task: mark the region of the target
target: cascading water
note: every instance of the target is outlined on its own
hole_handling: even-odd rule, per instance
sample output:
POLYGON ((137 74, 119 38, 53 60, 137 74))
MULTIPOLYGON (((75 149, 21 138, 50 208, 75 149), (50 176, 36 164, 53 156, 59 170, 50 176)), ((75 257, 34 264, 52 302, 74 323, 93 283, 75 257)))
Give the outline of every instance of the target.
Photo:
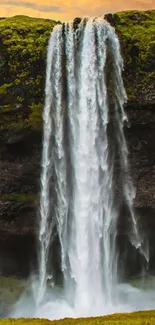
POLYGON ((129 236, 132 244, 147 261, 149 260, 147 246, 139 230, 138 221, 134 212, 133 203, 135 193, 129 171, 127 146, 124 135, 123 124, 126 118, 123 107, 127 99, 122 79, 123 64, 119 46, 119 42, 114 30, 101 16, 101 18, 83 19, 77 28, 74 23, 65 24, 55 27, 51 35, 48 48, 46 83, 46 97, 43 117, 44 128, 40 206, 39 261, 39 281, 34 283, 35 309, 29 302, 21 300, 12 316, 16 317, 23 316, 44 317, 52 319, 67 317, 92 316, 123 311, 131 311, 139 309, 151 309, 154 304, 153 296, 128 285, 120 284, 118 263, 119 253, 117 247, 117 231, 121 205, 125 204, 128 211, 129 236), (29 310, 25 311, 25 307, 29 303, 29 310))
POLYGON ((127 147, 123 132, 123 122, 126 118, 123 107, 126 100, 126 96, 121 75, 123 65, 117 37, 113 28, 101 18, 83 19, 76 31, 72 23, 55 27, 50 40, 48 50, 46 85, 46 99, 44 113, 43 165, 41 181, 42 185, 40 210, 41 214, 40 233, 40 283, 37 301, 39 304, 43 299, 50 278, 54 284, 54 278, 50 255, 55 253, 50 248, 56 235, 59 239, 61 258, 61 268, 65 300, 74 306, 76 315, 100 314, 106 305, 113 304, 115 299, 115 289, 117 282, 117 255, 115 242, 117 231, 117 222, 119 211, 116 201, 114 166, 115 149, 118 148, 120 160, 124 175, 128 176, 122 180, 124 191, 124 196, 131 215, 132 233, 132 240, 136 248, 140 248, 141 252, 147 257, 142 248, 142 239, 139 233, 137 222, 133 209, 133 189, 128 169, 127 147), (108 125, 110 118, 110 108, 115 119, 116 139, 116 146, 110 147, 108 133, 108 125))

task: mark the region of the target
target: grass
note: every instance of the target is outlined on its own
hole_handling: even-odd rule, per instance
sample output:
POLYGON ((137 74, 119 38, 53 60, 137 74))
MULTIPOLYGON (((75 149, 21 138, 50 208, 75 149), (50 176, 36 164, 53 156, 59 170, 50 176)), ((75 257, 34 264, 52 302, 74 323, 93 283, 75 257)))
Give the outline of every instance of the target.
POLYGON ((44 319, 21 319, 23 318, 17 319, 12 319, 0 320, 0 325, 22 325, 27 324, 32 325, 30 324, 37 325, 89 325, 155 325, 155 311, 141 311, 143 312, 129 313, 115 314, 113 315, 101 317, 91 318, 67 319, 67 318, 62 320, 52 321, 52 322, 48 320, 44 319))

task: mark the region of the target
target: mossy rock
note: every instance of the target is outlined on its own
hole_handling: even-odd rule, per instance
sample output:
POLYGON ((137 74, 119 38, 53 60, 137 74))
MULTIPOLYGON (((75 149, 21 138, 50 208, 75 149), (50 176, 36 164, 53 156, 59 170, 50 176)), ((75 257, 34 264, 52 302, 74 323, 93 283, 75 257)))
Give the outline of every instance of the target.
MULTIPOLYGON (((42 113, 44 102, 44 96, 47 46, 51 31, 56 24, 61 23, 52 20, 46 19, 31 18, 26 16, 17 16, 10 18, 0 19, 0 117, 0 128, 20 129, 26 126, 31 126, 40 130, 42 129, 42 113)), ((150 11, 130 11, 117 13, 110 16, 110 22, 115 28, 120 40, 121 47, 125 68, 123 77, 129 100, 129 101, 146 106, 154 102, 155 82, 155 10, 150 11)))
POLYGON ((0 126, 6 126, 14 128, 22 128, 26 125, 32 125, 37 128, 42 128, 42 120, 41 116, 44 100, 44 88, 45 80, 46 60, 47 46, 51 31, 58 22, 47 19, 38 19, 25 16, 15 16, 15 17, 3 19, 0 20, 0 54, 1 58, 0 63, 0 109, 1 119, 0 126), (13 111, 13 115, 8 115, 3 113, 10 111, 12 109, 13 111), (20 112, 15 109, 21 106, 20 112))
POLYGON ((129 99, 129 101, 133 101, 140 102, 140 104, 150 104, 154 101, 155 83, 154 84, 155 76, 155 10, 151 10, 147 11, 130 11, 117 13, 112 16, 113 24, 119 37, 121 45, 122 53, 124 60, 124 65, 125 69, 124 74, 124 80, 129 99))

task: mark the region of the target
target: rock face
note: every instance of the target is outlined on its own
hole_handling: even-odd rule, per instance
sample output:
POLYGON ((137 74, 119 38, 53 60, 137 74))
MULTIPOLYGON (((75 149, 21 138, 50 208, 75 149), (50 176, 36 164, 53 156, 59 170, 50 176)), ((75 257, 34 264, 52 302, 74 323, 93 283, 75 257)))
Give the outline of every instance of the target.
MULTIPOLYGON (((44 90, 46 59, 46 49, 49 36, 52 29, 56 22, 19 16, 0 20, 0 263, 0 272, 4 275, 16 275, 26 278, 37 265, 37 252, 36 254, 39 208, 40 173, 42 138, 42 120, 41 116, 44 99, 44 90)), ((150 245, 150 269, 155 271, 155 244, 153 238, 155 230, 155 110, 155 42, 155 11, 137 12, 133 11, 116 14, 110 14, 105 17, 116 29, 119 37, 125 65, 124 76, 124 81, 129 99, 126 110, 130 123, 129 127, 125 126, 125 132, 129 148, 129 156, 133 178, 136 189, 135 207, 140 219, 142 228, 148 236, 150 245)), ((124 239, 125 233, 122 213, 120 224, 120 244, 124 239)), ((74 23, 76 29, 81 18, 77 18, 74 23)), ((137 268, 130 268, 130 274, 134 274, 137 268)), ((131 253, 125 257, 129 265, 131 253)), ((123 249, 121 253, 123 258, 123 249)))
MULTIPOLYGON (((144 235, 148 240, 149 247, 150 253, 150 261, 149 266, 150 272, 155 272, 155 245, 154 241, 155 221, 155 140, 155 123, 154 119, 155 109, 152 105, 136 106, 136 104, 131 106, 129 104, 126 108, 127 114, 130 121, 130 127, 125 129, 125 133, 128 145, 130 166, 131 166, 131 173, 135 188, 136 188, 136 195, 134 203, 135 207, 135 211, 137 216, 140 220, 141 230, 144 235)), ((131 246, 126 257, 127 269, 130 275, 135 274, 139 269, 136 263, 137 259, 136 254, 134 263, 133 261, 132 251, 131 246), (131 268, 128 267, 129 264, 131 268)), ((125 235, 123 231, 124 227, 123 214, 120 227, 120 233, 122 234, 121 243, 124 242, 124 237, 125 235)), ((122 248, 124 246, 122 243, 122 248)))
POLYGON ((29 274, 30 270, 36 264, 36 238, 37 226, 38 204, 39 181, 40 169, 41 134, 30 128, 25 128, 17 132, 4 129, 1 132, 0 136, 1 140, 0 153, 0 166, 1 170, 0 177, 0 253, 1 274, 9 276, 11 275, 26 276, 29 274), (33 260, 34 265, 31 265, 33 260))

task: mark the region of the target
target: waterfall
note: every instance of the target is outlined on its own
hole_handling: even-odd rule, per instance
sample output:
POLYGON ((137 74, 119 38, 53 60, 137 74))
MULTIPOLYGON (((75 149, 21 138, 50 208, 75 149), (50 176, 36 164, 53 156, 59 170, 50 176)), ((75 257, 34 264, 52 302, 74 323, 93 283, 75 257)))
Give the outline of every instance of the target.
MULTIPOLYGON (((127 99, 122 79, 123 62, 120 52, 119 42, 114 29, 100 16, 99 18, 83 19, 77 29, 72 22, 55 27, 51 35, 48 48, 46 82, 46 96, 43 116, 44 128, 40 208, 40 228, 39 285, 37 297, 37 305, 41 304, 48 291, 48 302, 58 284, 64 302, 74 309, 76 316, 83 316, 103 314, 106 306, 115 305, 116 298, 116 288, 118 281, 118 254, 116 244, 118 216, 120 212, 121 198, 129 209, 131 232, 131 241, 135 248, 148 260, 148 253, 145 249, 133 206, 133 202, 135 194, 128 164, 128 151, 123 129, 123 124, 126 118, 123 106, 127 99), (116 159, 120 167, 121 172, 117 176, 116 159), (121 190, 118 195, 118 186, 121 190)), ((63 316, 68 316, 67 311, 63 316)))

